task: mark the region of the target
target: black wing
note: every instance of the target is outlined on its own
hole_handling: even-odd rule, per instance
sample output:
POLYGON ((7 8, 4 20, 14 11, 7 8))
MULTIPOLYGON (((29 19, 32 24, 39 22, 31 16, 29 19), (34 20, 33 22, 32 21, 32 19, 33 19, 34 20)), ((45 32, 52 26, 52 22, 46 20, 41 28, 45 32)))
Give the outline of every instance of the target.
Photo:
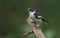
POLYGON ((48 21, 37 13, 34 13, 36 19, 40 19, 44 22, 49 23, 48 21))
POLYGON ((47 22, 48 24, 48 21, 42 17, 41 16, 41 20, 44 22, 47 22))
POLYGON ((40 15, 38 13, 34 13, 34 15, 36 19, 40 19, 38 16, 40 15))

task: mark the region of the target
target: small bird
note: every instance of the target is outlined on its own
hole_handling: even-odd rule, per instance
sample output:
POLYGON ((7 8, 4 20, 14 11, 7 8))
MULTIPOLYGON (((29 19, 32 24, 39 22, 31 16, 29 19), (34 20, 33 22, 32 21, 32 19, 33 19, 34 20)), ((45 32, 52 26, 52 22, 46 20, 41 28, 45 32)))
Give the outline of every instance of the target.
POLYGON ((28 8, 29 15, 29 19, 30 17, 34 22, 39 23, 45 22, 47 23, 49 22, 45 19, 43 18, 45 17, 40 16, 34 9, 30 8, 28 8))

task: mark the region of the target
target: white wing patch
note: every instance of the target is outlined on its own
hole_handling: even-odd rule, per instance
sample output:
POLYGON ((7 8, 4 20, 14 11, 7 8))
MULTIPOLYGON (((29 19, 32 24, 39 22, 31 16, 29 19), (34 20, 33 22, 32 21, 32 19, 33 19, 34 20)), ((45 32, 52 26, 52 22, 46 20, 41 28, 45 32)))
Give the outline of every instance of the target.
POLYGON ((41 18, 43 16, 38 16, 38 18, 41 18))

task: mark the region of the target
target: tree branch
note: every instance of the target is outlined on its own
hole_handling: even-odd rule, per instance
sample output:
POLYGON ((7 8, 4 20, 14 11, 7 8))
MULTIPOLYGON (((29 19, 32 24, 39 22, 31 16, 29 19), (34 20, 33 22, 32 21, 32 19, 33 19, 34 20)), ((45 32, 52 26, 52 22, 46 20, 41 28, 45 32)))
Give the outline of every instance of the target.
MULTIPOLYGON (((32 32, 36 34, 35 35, 38 37, 36 38, 46 38, 42 31, 41 32, 41 28, 39 28, 39 25, 33 22, 33 20, 29 18, 27 18, 27 22, 31 27, 32 32)), ((31 33, 26 33, 28 34, 32 33, 30 32, 31 33)), ((26 35, 26 34, 25 33, 25 35, 26 35)))
POLYGON ((39 28, 39 25, 35 23, 31 23, 34 21, 32 19, 28 18, 27 17, 27 21, 29 25, 30 25, 32 30, 35 34, 37 37, 38 38, 46 38, 42 31, 41 32, 41 28, 39 28))
POLYGON ((35 33, 32 31, 28 32, 25 32, 23 36, 25 37, 26 36, 32 33, 35 33))

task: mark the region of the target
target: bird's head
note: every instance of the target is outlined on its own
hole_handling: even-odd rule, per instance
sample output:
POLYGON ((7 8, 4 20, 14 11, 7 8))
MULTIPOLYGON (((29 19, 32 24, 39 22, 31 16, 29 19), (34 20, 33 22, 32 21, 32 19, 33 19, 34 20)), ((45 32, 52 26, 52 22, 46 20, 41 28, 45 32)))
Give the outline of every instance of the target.
POLYGON ((31 8, 28 8, 28 11, 32 13, 36 11, 35 10, 31 8))

